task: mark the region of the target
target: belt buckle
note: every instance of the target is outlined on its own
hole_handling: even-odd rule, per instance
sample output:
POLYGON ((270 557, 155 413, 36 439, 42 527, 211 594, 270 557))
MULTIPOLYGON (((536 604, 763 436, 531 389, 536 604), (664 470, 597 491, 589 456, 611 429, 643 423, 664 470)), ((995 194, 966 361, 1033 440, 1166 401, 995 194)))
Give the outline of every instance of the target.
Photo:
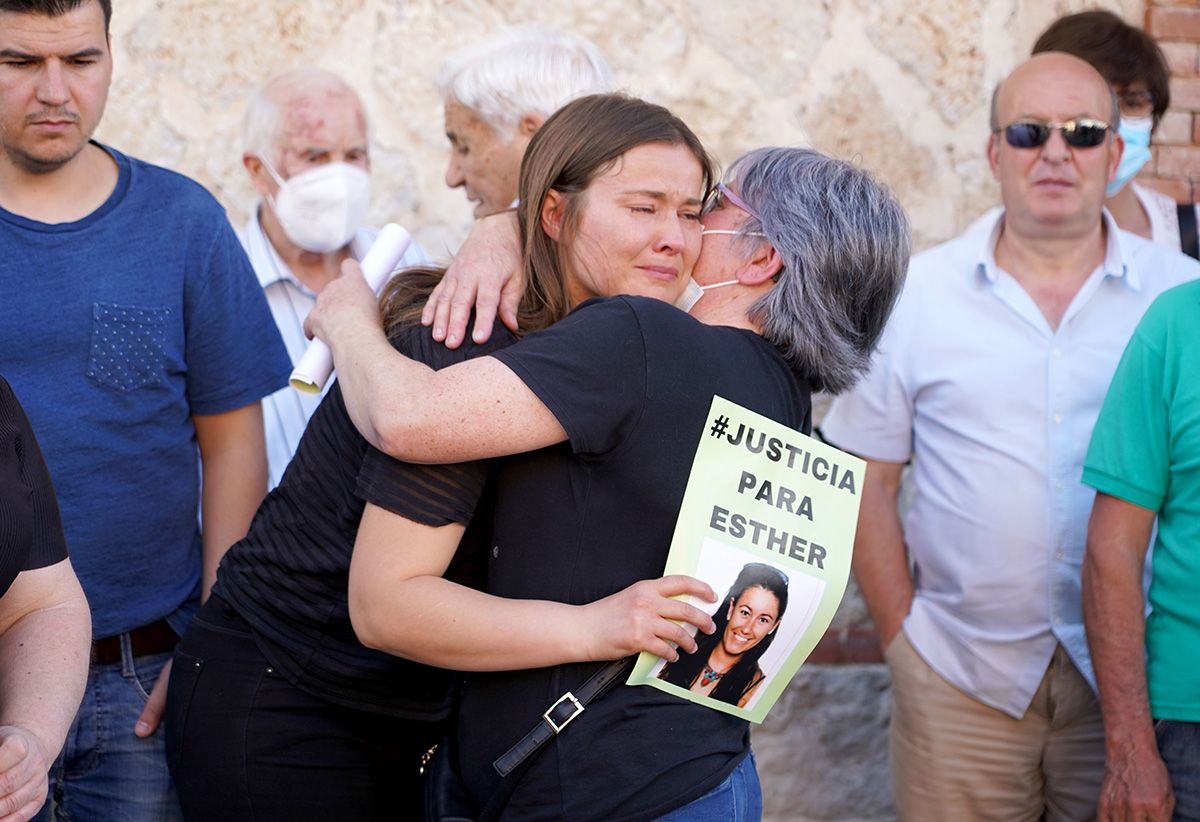
POLYGON ((557 735, 581 713, 584 711, 584 705, 569 691, 565 693, 552 705, 543 714, 543 718, 553 731, 557 735), (574 709, 570 715, 560 723, 551 718, 551 714, 561 705, 567 701, 573 703, 574 709))

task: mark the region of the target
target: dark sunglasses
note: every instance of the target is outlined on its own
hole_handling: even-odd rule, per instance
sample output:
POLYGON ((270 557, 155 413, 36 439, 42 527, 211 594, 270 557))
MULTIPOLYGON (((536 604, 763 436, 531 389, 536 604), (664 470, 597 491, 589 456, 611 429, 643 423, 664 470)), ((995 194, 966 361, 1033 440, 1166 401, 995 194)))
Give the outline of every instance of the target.
POLYGON ((1052 130, 1058 130, 1067 144, 1074 148, 1089 148, 1098 146, 1104 142, 1111 126, 1102 120, 1081 118, 1058 123, 1046 123, 1030 121, 1018 121, 996 131, 1003 131, 1007 143, 1014 148, 1026 149, 1039 147, 1046 143, 1052 130))

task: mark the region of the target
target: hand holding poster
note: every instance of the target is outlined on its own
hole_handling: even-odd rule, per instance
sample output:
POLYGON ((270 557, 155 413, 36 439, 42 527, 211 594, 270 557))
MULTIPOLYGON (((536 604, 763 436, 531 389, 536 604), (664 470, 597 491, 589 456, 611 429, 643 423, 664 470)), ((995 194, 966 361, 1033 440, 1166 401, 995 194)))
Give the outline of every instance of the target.
POLYGON ((711 612, 717 629, 712 636, 698 635, 698 650, 671 663, 645 652, 639 658, 627 684, 646 684, 754 722, 760 723, 829 626, 848 582, 865 462, 719 397, 714 397, 694 460, 664 573, 691 575, 707 582, 723 598, 715 605, 692 600, 693 605, 711 612))

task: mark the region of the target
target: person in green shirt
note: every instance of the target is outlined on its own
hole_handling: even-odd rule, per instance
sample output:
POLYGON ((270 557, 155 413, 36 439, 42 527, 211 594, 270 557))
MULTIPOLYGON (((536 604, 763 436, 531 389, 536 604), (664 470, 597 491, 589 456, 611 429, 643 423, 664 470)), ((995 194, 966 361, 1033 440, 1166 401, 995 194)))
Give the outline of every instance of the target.
POLYGON ((1083 482, 1098 490, 1089 525, 1082 581, 1085 625, 1098 683, 1106 740, 1107 761, 1099 808, 1099 819, 1167 820, 1200 818, 1200 597, 1195 594, 1200 581, 1200 335, 1200 280, 1167 291, 1146 311, 1122 357, 1096 424, 1083 471, 1083 482), (1151 613, 1146 617, 1141 578, 1156 517, 1158 525, 1149 598, 1151 613))

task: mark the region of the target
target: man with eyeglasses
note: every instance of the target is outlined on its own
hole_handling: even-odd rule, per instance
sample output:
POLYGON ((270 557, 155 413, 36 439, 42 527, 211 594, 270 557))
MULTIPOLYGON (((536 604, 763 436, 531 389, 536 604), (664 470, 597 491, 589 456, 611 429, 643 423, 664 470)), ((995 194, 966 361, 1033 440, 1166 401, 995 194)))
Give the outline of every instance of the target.
POLYGON ((1106 205, 1120 228, 1200 258, 1200 237, 1197 230, 1200 204, 1175 202, 1172 198, 1131 180, 1151 158, 1151 137, 1170 105, 1170 76, 1165 57, 1156 42, 1141 29, 1129 25, 1110 11, 1092 10, 1065 16, 1052 23, 1034 44, 1033 54, 1058 50, 1085 60, 1100 72, 1116 93, 1121 109, 1120 134, 1126 144, 1116 176, 1108 185, 1106 205))
POLYGON ((868 378, 834 402, 821 430, 829 441, 868 459, 853 568, 885 648, 893 679, 891 762, 894 797, 902 819, 1081 819, 1093 817, 1104 768, 1104 738, 1081 616, 1079 573, 1092 491, 1079 483, 1084 450, 1114 368, 1140 315, 1159 292, 1200 275, 1200 264, 1119 229, 1102 204, 1121 158, 1117 103, 1103 77, 1079 58, 1056 53, 1036 56, 1020 66, 995 90, 987 155, 1005 205, 957 238, 917 256, 868 378), (902 526, 897 502, 902 469, 911 460, 915 498, 902 526))

